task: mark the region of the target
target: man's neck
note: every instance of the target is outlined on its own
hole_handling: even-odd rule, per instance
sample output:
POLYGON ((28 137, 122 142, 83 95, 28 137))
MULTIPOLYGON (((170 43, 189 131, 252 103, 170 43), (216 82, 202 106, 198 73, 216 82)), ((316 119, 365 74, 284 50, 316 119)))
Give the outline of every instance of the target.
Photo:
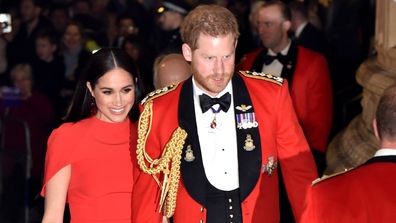
POLYGON ((288 37, 286 40, 282 41, 282 43, 278 46, 274 48, 269 48, 269 50, 270 50, 275 54, 279 53, 289 48, 291 43, 290 39, 288 37))

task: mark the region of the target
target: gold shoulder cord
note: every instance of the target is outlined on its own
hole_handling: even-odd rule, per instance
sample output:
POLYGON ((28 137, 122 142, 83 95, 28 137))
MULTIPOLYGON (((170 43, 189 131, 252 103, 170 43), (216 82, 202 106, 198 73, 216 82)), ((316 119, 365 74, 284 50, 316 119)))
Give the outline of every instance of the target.
POLYGON ((153 102, 151 100, 146 102, 142 113, 139 120, 138 129, 137 156, 138 164, 143 172, 151 175, 157 183, 161 190, 160 204, 159 211, 163 210, 164 215, 168 218, 173 216, 176 206, 176 201, 180 175, 180 166, 182 149, 187 135, 186 131, 179 127, 173 132, 171 139, 167 143, 159 159, 153 159, 145 152, 146 140, 151 129, 152 117, 152 106, 153 102), (164 174, 164 178, 162 184, 156 175, 162 173, 164 174), (149 167, 146 166, 146 161, 149 165, 149 167))

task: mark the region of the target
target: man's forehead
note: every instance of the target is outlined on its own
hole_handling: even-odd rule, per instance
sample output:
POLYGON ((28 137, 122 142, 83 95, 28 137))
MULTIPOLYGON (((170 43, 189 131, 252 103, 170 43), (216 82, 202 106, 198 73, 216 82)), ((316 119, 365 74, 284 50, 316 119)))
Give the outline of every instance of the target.
POLYGON ((271 5, 271 6, 262 7, 258 12, 258 18, 266 18, 281 17, 281 12, 279 7, 275 5, 271 5))

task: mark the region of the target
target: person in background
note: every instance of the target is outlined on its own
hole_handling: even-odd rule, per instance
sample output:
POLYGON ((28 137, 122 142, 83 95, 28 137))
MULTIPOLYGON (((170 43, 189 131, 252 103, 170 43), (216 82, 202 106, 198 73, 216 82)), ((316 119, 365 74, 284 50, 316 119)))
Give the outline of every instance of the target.
POLYGON ((180 36, 180 26, 182 23, 186 14, 187 14, 191 7, 190 5, 183 0, 166 0, 161 2, 161 6, 157 9, 158 17, 158 21, 159 29, 154 29, 153 39, 151 41, 156 51, 156 55, 159 55, 167 53, 181 53, 181 48, 182 42, 180 36))
POLYGON ((102 48, 94 54, 86 67, 85 71, 78 84, 64 124, 53 131, 48 141, 45 169, 45 175, 41 195, 45 197, 45 209, 42 222, 62 222, 65 204, 68 201, 72 223, 93 222, 119 222, 132 223, 131 212, 133 181, 133 168, 132 157, 135 153, 136 131, 136 121, 138 117, 138 110, 137 103, 140 93, 137 83, 138 73, 130 58, 124 51, 114 48, 102 48))
POLYGON ((70 21, 66 27, 61 39, 62 43, 60 52, 64 60, 64 64, 66 69, 64 74, 65 76, 65 80, 61 90, 61 110, 66 111, 67 106, 70 102, 72 96, 83 67, 87 62, 91 54, 85 47, 85 35, 83 27, 78 23, 74 21, 70 21))
POLYGON ((49 9, 49 18, 51 18, 51 21, 53 25, 59 36, 61 36, 63 33, 68 23, 71 19, 69 15, 69 13, 67 5, 59 3, 53 3, 49 9))
POLYGON ((142 89, 143 94, 145 95, 150 92, 154 89, 153 84, 153 77, 152 70, 154 58, 153 51, 147 43, 141 36, 131 35, 127 35, 122 43, 121 48, 126 51, 129 56, 130 56, 138 68, 141 79, 142 89))
POLYGON ((361 223, 382 222, 393 222, 396 217, 396 180, 392 177, 396 172, 396 86, 391 86, 384 91, 380 99, 372 126, 375 137, 379 141, 380 149, 376 151, 373 157, 360 166, 345 172, 331 176, 327 176, 317 180, 309 190, 307 201, 307 207, 303 215, 302 222, 309 223, 340 223, 357 222, 361 223))
POLYGON ((191 68, 188 62, 184 58, 182 54, 170 53, 172 54, 162 55, 157 57, 154 62, 153 73, 154 74, 153 79, 154 86, 157 90, 167 86, 172 84, 176 84, 183 81, 187 79, 191 76, 191 68))
POLYGON ((192 77, 179 84, 169 86, 151 93, 142 102, 142 111, 139 121, 138 140, 136 156, 139 169, 134 170, 135 182, 133 196, 133 222, 138 223, 148 222, 155 223, 164 221, 173 216, 173 223, 196 222, 230 222, 239 223, 268 222, 272 223, 279 222, 279 177, 278 163, 282 165, 283 176, 296 219, 300 218, 304 207, 306 191, 317 176, 315 163, 293 108, 288 89, 287 82, 280 78, 260 73, 246 72, 234 73, 235 63, 235 53, 239 32, 236 18, 228 9, 215 5, 200 5, 191 11, 185 18, 181 27, 183 57, 191 64, 192 77))
POLYGON ((293 36, 295 39, 296 43, 308 49, 310 49, 325 55, 326 44, 325 39, 323 33, 310 23, 308 19, 308 10, 304 2, 294 0, 288 4, 291 11, 291 29, 293 32, 293 36))
POLYGON ((44 169, 44 162, 46 142, 52 128, 54 117, 53 106, 47 97, 38 91, 34 91, 34 83, 32 69, 29 64, 17 64, 10 70, 10 79, 13 84, 13 88, 2 88, 0 99, 0 112, 2 128, 2 154, 0 162, 2 171, 3 196, 0 198, 2 201, 2 213, 6 216, 0 216, 0 218, 6 222, 20 222, 23 216, 24 206, 32 207, 36 203, 35 198, 40 191, 42 176, 44 169), (25 166, 29 165, 27 162, 28 146, 31 150, 30 177, 25 175, 25 166), (26 134, 25 123, 30 135, 26 134), (26 187, 28 197, 24 197, 25 193, 26 187))
POLYGON ((8 62, 10 68, 19 63, 31 63, 35 55, 35 38, 38 32, 42 29, 53 29, 52 23, 42 14, 42 10, 43 4, 41 0, 21 0, 19 4, 19 11, 21 18, 22 23, 18 31, 15 35, 13 39, 9 44, 9 48, 7 52, 8 62))
POLYGON ((61 116, 64 115, 60 109, 61 106, 60 101, 61 101, 60 92, 65 79, 64 75, 65 71, 65 67, 63 59, 58 53, 58 49, 59 43, 58 36, 50 30, 46 30, 44 29, 39 32, 36 37, 36 56, 32 63, 33 75, 34 75, 35 89, 41 92, 47 96, 50 100, 55 109, 55 111, 57 118, 60 121, 61 116))
POLYGON ((321 54, 298 45, 289 38, 288 34, 291 28, 291 13, 286 4, 277 0, 265 2, 258 10, 257 23, 258 30, 263 46, 250 53, 246 54, 239 64, 239 69, 244 70, 250 70, 258 72, 262 72, 287 79, 289 84, 290 93, 295 111, 314 156, 318 169, 320 175, 323 172, 326 165, 325 160, 325 154, 327 147, 332 124, 333 106, 332 85, 326 58, 321 54))
POLYGON ((120 15, 117 19, 118 34, 117 37, 112 45, 113 46, 117 47, 121 47, 122 44, 127 36, 131 35, 132 36, 137 36, 139 32, 139 30, 134 21, 132 17, 127 14, 122 14, 124 15, 120 15))

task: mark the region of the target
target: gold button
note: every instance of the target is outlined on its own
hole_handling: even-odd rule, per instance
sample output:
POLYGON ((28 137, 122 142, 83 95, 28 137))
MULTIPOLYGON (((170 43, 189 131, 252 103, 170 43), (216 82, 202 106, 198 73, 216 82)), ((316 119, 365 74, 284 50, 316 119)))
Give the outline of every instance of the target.
POLYGON ((201 206, 200 211, 203 212, 204 210, 203 206, 202 208, 201 206))

